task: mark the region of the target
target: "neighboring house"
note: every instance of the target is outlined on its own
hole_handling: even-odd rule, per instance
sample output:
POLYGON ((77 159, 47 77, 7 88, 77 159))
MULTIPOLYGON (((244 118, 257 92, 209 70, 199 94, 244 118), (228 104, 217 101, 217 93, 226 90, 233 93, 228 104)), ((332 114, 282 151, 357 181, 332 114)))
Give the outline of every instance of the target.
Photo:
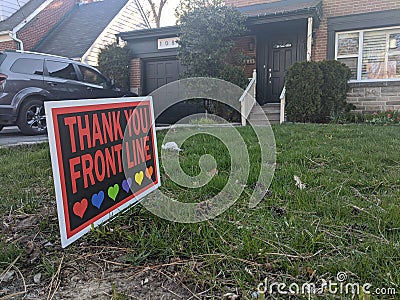
MULTIPOLYGON (((350 67, 353 73, 348 101, 354 103, 359 111, 372 111, 394 109, 400 109, 400 1, 386 0, 268 0, 227 0, 227 4, 237 7, 247 17, 248 36, 242 37, 238 40, 237 46, 247 56, 245 70, 250 78, 252 69, 257 69, 257 101, 262 104, 278 102, 284 83, 285 70, 296 61, 334 59, 341 61, 350 67)), ((150 93, 153 89, 178 77, 180 67, 176 57, 178 47, 170 42, 178 35, 179 27, 164 28, 126 32, 118 35, 127 42, 133 54, 131 70, 135 75, 131 77, 131 86, 143 94, 150 93), (167 47, 164 41, 169 41, 167 47)))
MULTIPOLYGON (((18 10, 0 22, 0 50, 31 50, 40 40, 44 38, 49 31, 57 24, 61 21, 64 16, 76 6, 76 0, 30 0, 18 10)), ((7 0, 18 4, 18 0, 7 0)))
POLYGON ((20 9, 20 6, 22 6, 26 4, 29 0, 2 0, 0 3, 0 21, 2 21, 4 20, 13 14, 18 10, 20 9))
POLYGON ((112 0, 90 1, 64 0, 30 0, 16 12, 0 23, 0 50, 11 49, 20 49, 63 56, 80 60, 94 66, 97 66, 97 56, 101 48, 115 41, 115 34, 122 31, 149 28, 149 24, 138 0, 112 0))

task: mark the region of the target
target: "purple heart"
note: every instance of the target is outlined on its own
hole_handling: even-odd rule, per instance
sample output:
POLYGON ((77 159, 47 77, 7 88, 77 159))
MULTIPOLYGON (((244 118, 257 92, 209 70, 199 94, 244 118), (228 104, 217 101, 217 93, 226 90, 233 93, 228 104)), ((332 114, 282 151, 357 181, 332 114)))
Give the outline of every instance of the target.
POLYGON ((125 180, 123 180, 122 185, 123 190, 128 193, 130 190, 130 188, 132 184, 132 178, 128 177, 130 178, 128 178, 125 180))
POLYGON ((91 203, 92 201, 93 206, 98 207, 96 208, 100 209, 100 207, 104 199, 104 193, 105 192, 101 191, 97 194, 93 194, 91 198, 91 203))

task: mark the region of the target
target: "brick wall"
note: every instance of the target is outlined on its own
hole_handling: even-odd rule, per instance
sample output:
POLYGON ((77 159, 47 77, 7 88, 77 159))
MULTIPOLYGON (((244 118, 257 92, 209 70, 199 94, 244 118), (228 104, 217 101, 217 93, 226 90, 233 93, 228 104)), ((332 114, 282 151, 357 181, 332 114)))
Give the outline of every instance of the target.
POLYGON ((17 44, 14 40, 10 41, 0 42, 0 51, 7 50, 16 50, 17 48, 17 44))
MULTIPOLYGON (((245 64, 244 68, 246 75, 248 78, 252 77, 253 70, 256 68, 256 37, 254 36, 246 36, 239 38, 236 40, 236 44, 234 49, 232 52, 231 56, 234 57, 243 57, 245 60, 245 64), (252 51, 249 50, 249 43, 253 43, 254 45, 254 50, 252 51)), ((235 64, 235 63, 232 58, 231 60, 230 58, 230 62, 235 64)))
POLYGON ((141 82, 141 60, 138 58, 136 58, 131 60, 129 69, 130 79, 130 83, 131 91, 139 95, 141 95, 141 89, 142 91, 141 82))
POLYGON ((24 50, 30 50, 52 29, 73 7, 77 2, 76 0, 55 0, 35 17, 35 18, 22 28, 18 34, 18 37, 23 41, 24 45, 24 50))

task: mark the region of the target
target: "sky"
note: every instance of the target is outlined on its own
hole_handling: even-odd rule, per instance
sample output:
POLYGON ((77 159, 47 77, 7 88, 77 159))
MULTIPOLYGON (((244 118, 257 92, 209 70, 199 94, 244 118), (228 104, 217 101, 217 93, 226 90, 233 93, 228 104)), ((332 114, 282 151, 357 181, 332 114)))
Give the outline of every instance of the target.
MULTIPOLYGON (((175 25, 176 24, 175 13, 175 9, 178 5, 179 4, 179 0, 168 0, 166 4, 163 9, 161 20, 161 25, 162 27, 175 25)), ((141 0, 144 1, 142 2, 146 1, 147 4, 147 0, 141 0)), ((158 2, 157 0, 154 1, 158 2)))

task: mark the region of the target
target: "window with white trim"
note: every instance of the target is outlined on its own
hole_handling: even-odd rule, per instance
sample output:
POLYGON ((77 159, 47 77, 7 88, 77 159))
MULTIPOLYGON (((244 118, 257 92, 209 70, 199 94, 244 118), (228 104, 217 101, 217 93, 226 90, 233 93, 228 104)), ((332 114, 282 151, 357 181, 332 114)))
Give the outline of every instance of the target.
POLYGON ((400 27, 395 28, 385 28, 370 30, 364 30, 344 32, 336 32, 336 43, 335 58, 348 66, 351 70, 353 74, 351 80, 366 81, 391 80, 400 80, 400 27))

